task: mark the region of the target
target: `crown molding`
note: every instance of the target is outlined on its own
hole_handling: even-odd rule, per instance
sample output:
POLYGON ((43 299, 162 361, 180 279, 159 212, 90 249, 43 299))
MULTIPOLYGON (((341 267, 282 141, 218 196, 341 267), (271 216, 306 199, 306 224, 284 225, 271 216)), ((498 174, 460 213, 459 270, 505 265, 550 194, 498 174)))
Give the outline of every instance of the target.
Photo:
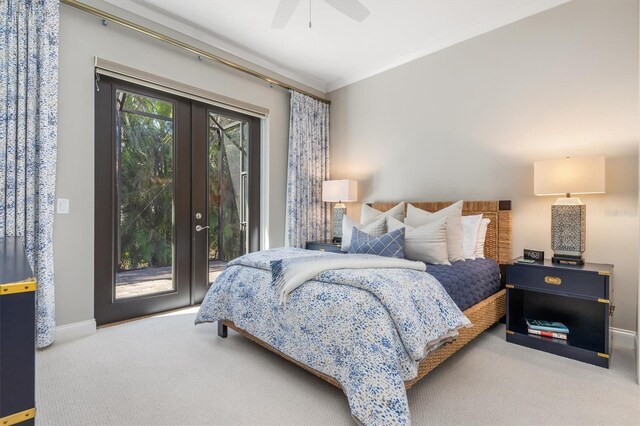
POLYGON ((224 38, 204 28, 197 26, 163 10, 137 0, 102 0, 105 2, 131 13, 149 20, 207 44, 248 62, 307 86, 324 94, 409 63, 446 48, 552 8, 573 0, 526 0, 507 9, 479 21, 469 26, 453 30, 449 34, 434 41, 423 49, 374 69, 364 72, 357 72, 333 81, 327 82, 270 60, 256 52, 246 47, 224 38))

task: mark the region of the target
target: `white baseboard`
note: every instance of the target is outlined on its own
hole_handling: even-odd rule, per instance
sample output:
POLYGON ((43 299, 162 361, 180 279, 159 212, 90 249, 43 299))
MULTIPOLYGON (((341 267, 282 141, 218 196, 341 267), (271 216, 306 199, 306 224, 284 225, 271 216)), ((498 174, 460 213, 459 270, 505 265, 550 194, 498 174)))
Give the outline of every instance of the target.
POLYGON ((637 338, 636 334, 634 331, 612 327, 610 329, 613 339, 613 344, 612 344, 615 348, 634 349, 636 344, 635 342, 637 338))
POLYGON ((55 334, 55 343, 61 343, 70 341, 89 336, 96 333, 97 327, 95 319, 88 320, 59 326, 56 327, 55 334))
MULTIPOLYGON (((96 333, 97 328, 95 319, 73 323, 56 327, 55 342, 60 343, 70 341, 89 336, 96 333)), ((635 332, 629 330, 612 327, 611 326, 610 331, 613 337, 613 346, 620 348, 624 348, 628 349, 637 350, 638 346, 638 337, 635 332)))

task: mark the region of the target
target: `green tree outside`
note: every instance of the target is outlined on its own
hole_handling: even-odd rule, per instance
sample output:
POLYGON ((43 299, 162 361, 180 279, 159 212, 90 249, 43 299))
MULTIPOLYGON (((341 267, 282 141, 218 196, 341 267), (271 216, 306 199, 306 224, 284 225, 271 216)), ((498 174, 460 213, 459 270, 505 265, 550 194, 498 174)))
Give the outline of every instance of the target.
MULTIPOLYGON (((117 147, 117 192, 120 208, 119 235, 119 270, 124 271, 143 268, 168 266, 172 264, 173 252, 174 138, 173 103, 123 91, 117 91, 118 109, 117 138, 120 142, 117 147)), ((242 254, 245 250, 242 228, 240 224, 242 172, 246 170, 246 124, 223 116, 210 114, 209 141, 209 259, 214 260, 230 260, 242 254)))

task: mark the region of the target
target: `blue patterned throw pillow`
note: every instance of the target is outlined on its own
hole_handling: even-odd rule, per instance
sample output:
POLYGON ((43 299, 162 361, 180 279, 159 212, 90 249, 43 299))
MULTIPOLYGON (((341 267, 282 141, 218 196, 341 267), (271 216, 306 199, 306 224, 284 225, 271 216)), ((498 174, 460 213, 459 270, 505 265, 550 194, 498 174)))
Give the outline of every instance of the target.
POLYGON ((352 254, 371 254, 388 257, 404 258, 405 227, 388 233, 381 236, 372 236, 353 227, 350 247, 348 252, 352 254))

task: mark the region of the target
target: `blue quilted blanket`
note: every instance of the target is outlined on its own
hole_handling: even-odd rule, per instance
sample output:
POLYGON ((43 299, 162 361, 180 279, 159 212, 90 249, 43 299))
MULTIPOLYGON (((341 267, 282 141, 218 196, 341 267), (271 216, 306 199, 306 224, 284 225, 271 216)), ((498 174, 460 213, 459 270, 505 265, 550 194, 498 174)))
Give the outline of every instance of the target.
POLYGON ((436 278, 443 286, 459 308, 463 311, 483 300, 500 290, 500 267, 493 259, 479 259, 452 262, 451 265, 427 265, 427 272, 436 278))
POLYGON ((243 256, 231 262, 209 290, 196 318, 196 324, 227 319, 294 359, 337 380, 345 390, 353 416, 366 425, 411 424, 404 382, 417 376, 418 362, 443 342, 455 336, 456 330, 471 324, 437 280, 425 272, 403 269, 345 269, 325 271, 292 292, 286 305, 280 306, 270 267, 272 261, 312 255, 323 256, 328 254, 297 249, 274 249, 243 256))

